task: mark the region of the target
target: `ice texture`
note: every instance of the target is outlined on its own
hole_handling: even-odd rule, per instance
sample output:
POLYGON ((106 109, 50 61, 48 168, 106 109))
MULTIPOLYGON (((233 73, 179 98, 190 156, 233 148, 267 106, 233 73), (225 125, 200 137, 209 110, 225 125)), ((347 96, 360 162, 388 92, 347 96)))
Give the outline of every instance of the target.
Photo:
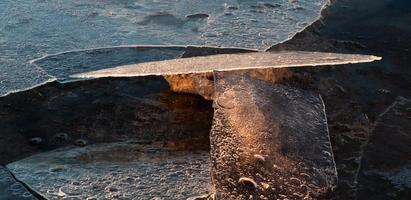
POLYGON ((209 152, 203 151, 181 151, 166 147, 147 145, 136 142, 121 142, 123 143, 100 144, 83 147, 69 147, 35 155, 25 159, 12 163, 7 166, 17 179, 23 182, 34 191, 48 199, 139 199, 143 200, 160 199, 186 199, 190 197, 208 194, 210 188, 209 165, 209 152))
POLYGON ((324 105, 320 96, 310 92, 290 87, 259 80, 232 72, 215 72, 215 93, 213 126, 210 134, 211 146, 212 179, 217 195, 222 199, 263 199, 321 199, 320 197, 328 196, 337 185, 337 173, 330 141, 324 105))
POLYGON ((326 0, 311 0, 297 1, 275 0, 218 0, 214 1, 196 0, 157 1, 147 0, 127 0, 123 1, 107 0, 75 0, 71 1, 61 0, 36 0, 32 1, 20 0, 1 0, 0 8, 0 96, 16 91, 33 87, 55 79, 36 66, 27 63, 31 60, 45 55, 72 50, 135 44, 162 45, 205 45, 210 46, 247 48, 263 50, 273 45, 288 39, 318 19, 321 11, 330 1, 326 0))

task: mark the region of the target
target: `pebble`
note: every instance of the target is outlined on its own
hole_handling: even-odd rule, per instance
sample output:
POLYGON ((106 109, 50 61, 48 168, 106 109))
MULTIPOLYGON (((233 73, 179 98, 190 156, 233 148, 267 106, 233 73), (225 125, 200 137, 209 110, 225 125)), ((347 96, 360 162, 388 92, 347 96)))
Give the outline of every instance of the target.
POLYGON ((66 141, 70 138, 69 137, 67 133, 59 133, 55 135, 56 140, 61 141, 66 141))
POLYGON ((87 140, 81 139, 76 140, 74 143, 77 147, 78 146, 83 147, 87 145, 88 144, 87 140))
POLYGON ((245 177, 241 177, 238 182, 243 185, 250 189, 255 189, 257 188, 257 184, 253 179, 245 177))
POLYGON ((43 139, 39 137, 35 137, 30 139, 30 144, 34 145, 38 145, 42 143, 43 143, 43 139))
POLYGON ((262 182, 261 185, 264 190, 268 190, 270 187, 270 185, 268 183, 262 182))

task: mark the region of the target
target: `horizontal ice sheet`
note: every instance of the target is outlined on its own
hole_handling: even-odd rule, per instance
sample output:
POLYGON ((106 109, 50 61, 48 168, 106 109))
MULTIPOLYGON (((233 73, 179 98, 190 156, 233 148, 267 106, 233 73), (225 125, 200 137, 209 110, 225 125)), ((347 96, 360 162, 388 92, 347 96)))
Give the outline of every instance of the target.
POLYGON ((150 75, 172 75, 179 74, 200 73, 213 72, 214 70, 221 71, 226 71, 250 69, 265 68, 274 68, 297 67, 312 66, 335 65, 370 62, 382 59, 379 57, 369 55, 349 54, 328 53, 295 51, 293 52, 280 52, 276 53, 264 52, 254 53, 232 54, 226 54, 207 56, 187 58, 169 60, 154 62, 150 62, 121 66, 109 69, 106 69, 72 75, 72 77, 79 78, 119 77, 145 76, 150 75))
POLYGON ((311 0, 297 1, 275 0, 217 0, 213 1, 195 0, 158 1, 146 0, 127 0, 123 1, 107 0, 75 0, 71 1, 61 0, 38 0, 34 1, 18 0, 1 0, 0 5, 0 97, 10 92, 28 88, 55 79, 27 63, 28 61, 45 55, 72 50, 132 44, 193 45, 200 45, 249 48, 261 50, 289 38, 316 20, 320 15, 321 9, 327 4, 329 0, 311 0))
POLYGON ((123 65, 149 62, 175 59, 183 57, 192 57, 206 55, 251 52, 245 49, 225 48, 199 47, 175 46, 155 46, 151 45, 147 46, 139 45, 131 46, 122 46, 71 51, 45 56, 31 61, 31 63, 44 70, 49 74, 56 78, 60 82, 68 82, 78 80, 69 76, 72 74, 110 68, 123 65))

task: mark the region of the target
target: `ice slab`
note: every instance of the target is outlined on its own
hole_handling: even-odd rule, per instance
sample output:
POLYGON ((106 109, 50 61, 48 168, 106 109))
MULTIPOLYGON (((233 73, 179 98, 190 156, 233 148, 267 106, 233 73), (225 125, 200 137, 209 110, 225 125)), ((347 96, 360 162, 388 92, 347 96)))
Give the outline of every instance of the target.
POLYGON ((215 72, 215 93, 213 126, 210 134, 211 142, 211 148, 212 178, 216 193, 222 199, 252 199, 256 197, 260 199, 316 199, 330 194, 337 184, 337 174, 330 141, 324 105, 319 95, 304 91, 255 79, 242 75, 238 75, 233 72, 215 72))
POLYGON ((42 70, 27 64, 31 60, 45 55, 72 50, 135 44, 160 45, 205 45, 209 46, 249 48, 262 50, 290 38, 318 19, 323 8, 328 4, 330 0, 309 0, 299 1, 265 0, 254 1, 250 0, 217 0, 213 1, 195 0, 156 1, 148 0, 135 1, 131 0, 120 1, 110 0, 100 1, 78 0, 74 1, 56 0, 39 0, 35 1, 15 0, 1 0, 0 8, 0 96, 16 91, 33 87, 48 81, 53 81, 55 77, 45 74, 42 70))
POLYGON ((89 78, 112 77, 130 77, 137 76, 160 75, 171 75, 197 73, 202 73, 213 72, 214 70, 225 71, 266 68, 275 68, 298 67, 313 66, 332 65, 371 62, 382 58, 370 55, 348 54, 328 53, 295 51, 293 52, 278 52, 274 53, 266 52, 235 54, 227 54, 207 56, 187 58, 167 60, 155 62, 150 62, 121 66, 112 68, 77 74, 72 75, 73 78, 89 78))
POLYGON ((181 151, 171 148, 152 145, 147 145, 136 142, 126 142, 122 143, 101 144, 74 148, 64 148, 45 153, 35 155, 25 159, 12 163, 7 166, 17 179, 27 184, 30 188, 48 199, 148 199, 186 199, 193 196, 208 194, 210 181, 209 174, 209 152, 199 151, 181 151))

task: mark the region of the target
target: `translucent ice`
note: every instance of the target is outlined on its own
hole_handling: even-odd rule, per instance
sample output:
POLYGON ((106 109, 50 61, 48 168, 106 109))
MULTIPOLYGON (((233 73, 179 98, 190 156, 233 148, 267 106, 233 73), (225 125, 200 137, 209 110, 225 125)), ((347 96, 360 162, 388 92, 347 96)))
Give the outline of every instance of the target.
POLYGON ((337 186, 337 172, 333 158, 324 105, 320 96, 314 93, 278 84, 274 85, 268 82, 251 78, 235 72, 216 72, 214 76, 215 80, 215 96, 213 126, 210 134, 211 146, 211 154, 212 178, 216 193, 223 199, 246 199, 242 197, 256 196, 262 199, 322 199, 318 196, 327 195, 337 186))

